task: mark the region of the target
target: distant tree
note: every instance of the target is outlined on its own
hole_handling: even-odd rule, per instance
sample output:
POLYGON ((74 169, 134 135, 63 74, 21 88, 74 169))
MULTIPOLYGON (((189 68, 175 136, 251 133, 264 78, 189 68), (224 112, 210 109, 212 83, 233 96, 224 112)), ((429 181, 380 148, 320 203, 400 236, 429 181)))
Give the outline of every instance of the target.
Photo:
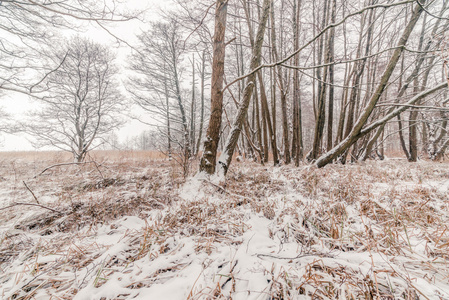
POLYGON ((119 136, 118 136, 117 132, 113 131, 105 136, 103 139, 102 137, 103 143, 101 146, 101 149, 104 150, 121 150, 122 146, 119 140, 119 136))
POLYGON ((1 106, 0 109, 0 132, 2 132, 6 130, 7 129, 7 125, 5 123, 9 117, 8 112, 7 114, 1 106))
POLYGON ((107 47, 86 39, 76 37, 66 43, 60 50, 55 52, 52 58, 56 63, 62 61, 58 69, 47 76, 42 83, 46 91, 46 96, 43 97, 43 107, 40 111, 34 112, 30 115, 30 120, 23 127, 25 131, 34 137, 38 146, 50 145, 66 151, 72 152, 76 163, 84 160, 88 151, 101 144, 103 139, 122 123, 118 113, 124 109, 124 100, 118 89, 116 79, 117 69, 114 65, 114 56, 107 47))

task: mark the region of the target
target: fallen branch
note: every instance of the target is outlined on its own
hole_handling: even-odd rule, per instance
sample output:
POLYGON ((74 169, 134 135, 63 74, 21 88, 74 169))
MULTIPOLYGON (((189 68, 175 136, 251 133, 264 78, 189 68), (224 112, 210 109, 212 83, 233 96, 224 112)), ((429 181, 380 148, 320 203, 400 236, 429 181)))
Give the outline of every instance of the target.
POLYGON ((57 210, 44 206, 40 204, 28 203, 23 203, 17 202, 8 206, 0 208, 0 211, 5 210, 12 207, 17 206, 23 205, 28 206, 35 206, 49 210, 57 213, 61 214, 61 212, 57 210))
POLYGON ((28 186, 24 180, 23 183, 24 185, 27 189, 32 195, 37 203, 37 204, 41 205, 40 204, 37 198, 34 193, 28 186))
POLYGON ((257 257, 262 259, 262 257, 266 257, 273 258, 281 260, 290 260, 301 259, 299 258, 314 256, 324 258, 322 257, 329 258, 334 258, 334 256, 330 254, 322 253, 323 254, 318 253, 316 254, 301 254, 297 256, 293 257, 286 257, 276 256, 268 254, 256 254, 257 257))
POLYGON ((224 188, 208 180, 204 179, 199 179, 201 180, 208 183, 217 188, 223 192, 231 196, 234 196, 252 202, 253 200, 252 198, 237 194, 233 193, 232 193, 228 191, 224 188))
POLYGON ((33 178, 35 178, 43 174, 48 170, 52 168, 57 167, 71 165, 82 165, 86 164, 93 163, 103 179, 104 177, 102 173, 99 168, 100 165, 97 162, 93 161, 89 161, 87 162, 80 162, 66 163, 62 163, 53 165, 46 168, 40 173, 34 176, 33 178))

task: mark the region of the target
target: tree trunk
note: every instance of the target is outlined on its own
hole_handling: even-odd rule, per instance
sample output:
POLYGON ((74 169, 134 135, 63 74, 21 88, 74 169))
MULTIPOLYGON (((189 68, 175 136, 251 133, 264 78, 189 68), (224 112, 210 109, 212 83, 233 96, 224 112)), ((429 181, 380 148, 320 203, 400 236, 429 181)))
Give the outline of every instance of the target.
POLYGON ((262 134, 260 122, 261 120, 260 115, 259 102, 257 90, 257 82, 255 81, 256 86, 255 87, 254 96, 254 100, 255 118, 256 132, 258 144, 260 150, 261 158, 261 164, 264 165, 265 159, 265 150, 263 144, 262 138, 262 134))
POLYGON ((192 64, 192 92, 191 107, 190 118, 191 116, 190 129, 190 143, 192 146, 192 153, 195 157, 196 156, 195 137, 195 99, 196 98, 195 91, 196 86, 195 85, 195 58, 193 53, 192 64))
MULTIPOLYGON (((268 130, 269 139, 271 142, 273 161, 274 165, 277 165, 279 162, 276 138, 271 119, 270 114, 265 88, 261 72, 257 72, 261 95, 262 117, 264 121, 268 130)), ((266 145, 266 163, 268 160, 268 142, 266 145)))
POLYGON ((166 108, 167 128, 167 145, 168 157, 170 161, 172 158, 171 139, 170 117, 170 112, 169 97, 169 93, 166 79, 164 79, 164 88, 166 104, 166 108))
MULTIPOLYGON (((227 139, 225 147, 221 156, 220 155, 218 173, 221 174, 226 175, 227 172, 231 163, 233 154, 244 122, 255 85, 256 76, 254 72, 249 77, 244 92, 243 99, 242 99, 235 119, 229 135, 227 139)), ((264 0, 263 5, 263 9, 257 32, 250 65, 252 71, 260 65, 262 48, 266 25, 268 17, 271 0, 264 0)))
MULTIPOLYGON (((295 166, 299 166, 299 162, 303 159, 303 146, 302 129, 301 106, 300 89, 300 85, 299 70, 293 70, 293 130, 292 151, 292 155, 295 159, 295 166)), ((294 0, 293 5, 293 26, 294 42, 293 40, 295 50, 299 48, 299 15, 301 3, 301 0, 294 0)), ((299 67, 299 55, 295 55, 294 60, 294 65, 299 67)))
POLYGON ((215 15, 215 29, 213 51, 212 73, 211 84, 211 113, 204 143, 204 151, 200 163, 199 172, 204 172, 208 174, 213 174, 215 171, 217 150, 220 138, 220 132, 223 108, 223 90, 224 70, 225 48, 225 44, 224 40, 225 36, 226 23, 228 0, 217 0, 215 15))
MULTIPOLYGON (((318 83, 317 93, 317 97, 315 115, 315 119, 314 136, 311 151, 307 155, 308 162, 316 160, 321 151, 324 127, 325 123, 326 103, 326 93, 327 87, 325 83, 327 80, 328 71, 328 67, 324 67, 323 76, 321 76, 321 68, 316 68, 316 75, 318 83)), ((324 61, 326 65, 328 56, 327 58, 328 51, 324 49, 327 48, 327 38, 325 42, 325 35, 322 35, 319 40, 317 60, 317 64, 321 64, 323 60, 323 51, 325 56, 324 61)), ((328 0, 324 0, 324 4, 323 15, 322 21, 321 28, 325 28, 327 23, 328 15, 328 0)))
MULTIPOLYGON (((327 151, 331 150, 333 145, 333 119, 334 97, 334 65, 329 65, 329 82, 330 83, 329 90, 328 113, 327 132, 327 151)), ((334 46, 335 32, 335 28, 330 29, 328 45, 329 57, 328 59, 330 63, 334 62, 334 46)), ((332 0, 331 23, 335 23, 336 19, 336 0, 332 0)))
POLYGON ((205 80, 205 51, 207 50, 203 50, 201 61, 201 107, 200 120, 199 131, 196 149, 196 153, 199 153, 200 146, 204 124, 204 100, 205 80))
MULTIPOLYGON (((349 96, 349 107, 347 120, 346 124, 346 128, 344 132, 344 139, 350 134, 352 129, 354 125, 354 121, 356 117, 358 100, 360 99, 361 84, 366 64, 366 58, 355 63, 353 70, 352 88, 351 88, 349 96)), ((362 17, 361 26, 363 29, 367 23, 368 25, 368 36, 366 42, 364 54, 362 52, 362 47, 363 31, 360 32, 359 38, 359 42, 357 52, 357 59, 364 55, 365 57, 369 55, 371 47, 371 38, 373 30, 373 24, 372 22, 374 14, 374 10, 370 10, 368 18, 370 19, 367 21, 366 16, 362 17)), ((341 155, 340 159, 342 163, 346 162, 347 151, 343 151, 341 155)))
MULTIPOLYGON (((277 75, 279 87, 280 89, 282 117, 283 136, 284 144, 284 160, 286 164, 289 164, 291 161, 289 141, 289 127, 287 113, 287 101, 286 96, 287 92, 284 87, 284 81, 282 77, 282 69, 279 64, 277 67, 277 75)), ((274 6, 272 1, 271 8, 271 36, 272 48, 273 56, 275 61, 279 61, 279 56, 277 51, 276 36, 275 25, 274 6)))

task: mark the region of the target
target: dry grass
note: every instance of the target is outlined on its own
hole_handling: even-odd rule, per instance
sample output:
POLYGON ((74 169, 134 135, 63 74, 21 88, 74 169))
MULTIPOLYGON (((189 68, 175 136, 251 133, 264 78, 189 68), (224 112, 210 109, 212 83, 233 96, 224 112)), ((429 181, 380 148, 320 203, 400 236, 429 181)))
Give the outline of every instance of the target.
MULTIPOLYGON (((162 153, 158 151, 129 150, 125 151, 115 150, 94 150, 88 153, 88 159, 99 161, 109 160, 114 162, 125 161, 149 161, 164 160, 168 157, 162 153)), ((59 151, 11 151, 7 152, 0 152, 0 161, 6 161, 21 160, 29 162, 37 162, 41 161, 52 162, 54 163, 71 161, 72 157, 71 153, 59 151)))
MULTIPOLYGON (((400 167, 396 162, 370 162, 362 165, 332 166, 321 169, 305 166, 274 169, 249 162, 234 164, 224 187, 203 181, 201 195, 189 202, 178 197, 183 181, 181 168, 172 162, 157 159, 150 153, 107 153, 95 152, 93 157, 100 165, 65 166, 54 168, 40 176, 32 178, 50 164, 61 162, 61 158, 49 152, 36 157, 29 153, 16 157, 1 156, 0 187, 7 192, 10 202, 26 201, 33 202, 33 198, 21 182, 26 181, 41 203, 58 211, 57 213, 36 208, 26 211, 18 207, 0 211, 0 226, 14 222, 15 228, 0 237, 0 270, 5 270, 0 282, 15 274, 5 272, 19 256, 23 262, 22 272, 14 275, 19 287, 12 299, 31 299, 40 292, 55 295, 61 299, 70 299, 88 284, 90 276, 96 288, 100 288, 118 273, 123 278, 135 272, 130 266, 140 261, 150 264, 162 257, 174 257, 181 253, 189 254, 166 266, 154 269, 127 284, 128 293, 118 295, 113 299, 125 299, 136 291, 168 280, 189 266, 191 257, 203 254, 214 255, 226 248, 237 249, 250 246, 242 238, 253 229, 247 223, 249 215, 257 215, 270 222, 268 236, 282 247, 297 247, 297 256, 286 258, 275 252, 271 254, 258 254, 256 249, 252 249, 269 279, 265 291, 268 299, 293 299, 302 295, 312 299, 423 299, 429 296, 416 285, 416 277, 430 283, 448 279, 449 237, 448 190, 440 185, 448 178, 448 165, 424 162, 400 167), (127 246, 119 253, 104 257, 108 248, 94 242, 97 230, 106 226, 112 235, 122 229, 120 222, 129 216, 136 216, 147 223, 142 229, 124 231, 121 240, 127 246), (86 270, 85 278, 64 278, 66 270, 86 270), (54 263, 39 262, 39 256, 61 255, 54 263), (363 263, 354 263, 347 259, 353 256, 367 257, 363 263), (193 239, 193 249, 185 249, 182 239, 193 239)), ((188 299, 228 299, 237 292, 241 283, 241 264, 230 260, 226 271, 221 266, 212 272, 219 275, 206 284, 192 286, 188 299)), ((214 263, 205 261, 203 270, 214 269, 214 263)))

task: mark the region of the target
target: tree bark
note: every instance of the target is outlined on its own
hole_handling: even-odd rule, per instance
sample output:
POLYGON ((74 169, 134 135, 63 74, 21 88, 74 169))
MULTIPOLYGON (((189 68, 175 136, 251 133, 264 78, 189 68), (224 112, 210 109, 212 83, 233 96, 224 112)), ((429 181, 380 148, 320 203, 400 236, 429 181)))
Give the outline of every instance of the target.
POLYGON ((196 88, 195 81, 195 57, 193 53, 192 64, 192 92, 191 107, 190 116, 191 120, 190 125, 190 143, 192 146, 192 155, 196 156, 195 137, 195 130, 196 132, 195 125, 195 103, 196 99, 195 88, 196 88))
MULTIPOLYGON (((321 68, 316 68, 316 77, 318 82, 317 95, 316 107, 315 114, 315 119, 314 136, 311 151, 307 155, 307 160, 310 162, 316 160, 321 151, 325 121, 326 105, 326 93, 327 87, 325 83, 327 80, 328 71, 328 67, 324 67, 323 74, 321 76, 321 68)), ((321 64, 323 60, 323 51, 324 53, 324 64, 328 64, 327 38, 325 42, 325 36, 329 34, 327 33, 321 36, 319 40, 317 60, 317 64, 321 64)), ((326 26, 329 13, 328 10, 328 0, 324 0, 324 4, 323 15, 322 21, 321 28, 325 28, 326 26)))
MULTIPOLYGON (((327 151, 331 150, 333 145, 333 120, 334 98, 334 65, 329 65, 329 84, 330 82, 329 90, 328 111, 327 134, 327 151)), ((328 49, 329 53, 329 59, 328 57, 329 62, 334 62, 334 52, 335 52, 334 48, 335 38, 335 28, 332 28, 329 33, 328 49)), ((336 0, 332 0, 331 23, 335 23, 336 19, 336 0)))
MULTIPOLYGON (((303 144, 302 129, 301 106, 300 89, 300 85, 299 70, 293 70, 293 128, 292 151, 292 155, 295 159, 295 166, 299 166, 299 162, 303 159, 303 144)), ((293 19, 294 49, 299 49, 299 15, 301 4, 301 0, 294 0, 293 5, 293 19)), ((294 65, 299 67, 299 55, 295 55, 294 60, 294 65)))
MULTIPOLYGON (((273 124, 271 120, 267 97, 265 87, 262 76, 261 72, 257 72, 261 95, 262 117, 263 118, 267 128, 269 137, 267 138, 270 140, 272 149, 273 161, 274 165, 277 165, 279 162, 276 138, 275 133, 273 128, 273 124)), ((266 163, 268 160, 268 143, 266 143, 266 163)), ((267 139, 264 140, 267 141, 267 139)))
MULTIPOLYGON (((222 154, 219 160, 219 167, 217 172, 225 176, 231 163, 233 154, 244 122, 246 117, 253 90, 255 86, 256 75, 253 72, 248 78, 247 84, 244 91, 243 99, 242 99, 235 119, 222 154)), ((250 68, 252 70, 256 68, 260 65, 262 48, 270 6, 272 0, 264 0, 261 18, 259 21, 259 25, 256 36, 255 44, 252 53, 250 68)))
POLYGON ((171 136, 170 119, 170 112, 169 97, 169 93, 166 79, 164 79, 164 88, 166 104, 166 108, 167 128, 167 145, 168 157, 170 161, 172 158, 171 136))
POLYGON ((211 113, 205 140, 204 143, 204 151, 200 163, 199 172, 204 172, 208 174, 214 174, 216 167, 216 162, 217 150, 220 138, 220 131, 222 119, 223 105, 223 87, 224 73, 225 45, 224 39, 225 37, 228 0, 217 0, 215 15, 215 29, 213 50, 213 54, 211 86, 211 113))
MULTIPOLYGON (((289 141, 289 127, 287 113, 287 101, 286 97, 287 93, 286 89, 284 87, 284 81, 282 77, 282 69, 279 64, 277 67, 277 79, 280 90, 281 101, 282 121, 283 135, 284 145, 284 160, 286 164, 289 164, 291 161, 289 141)), ((275 25, 274 6, 272 1, 270 10, 271 12, 271 36, 272 48, 273 56, 275 61, 279 61, 279 57, 277 49, 275 25)), ((273 80, 276 81, 276 79, 273 80)))
POLYGON ((202 54, 201 63, 201 74, 200 72, 201 80, 201 105, 200 120, 199 131, 196 149, 196 153, 199 153, 200 145, 202 137, 203 130, 204 124, 204 100, 205 80, 205 52, 206 50, 204 49, 202 54))

